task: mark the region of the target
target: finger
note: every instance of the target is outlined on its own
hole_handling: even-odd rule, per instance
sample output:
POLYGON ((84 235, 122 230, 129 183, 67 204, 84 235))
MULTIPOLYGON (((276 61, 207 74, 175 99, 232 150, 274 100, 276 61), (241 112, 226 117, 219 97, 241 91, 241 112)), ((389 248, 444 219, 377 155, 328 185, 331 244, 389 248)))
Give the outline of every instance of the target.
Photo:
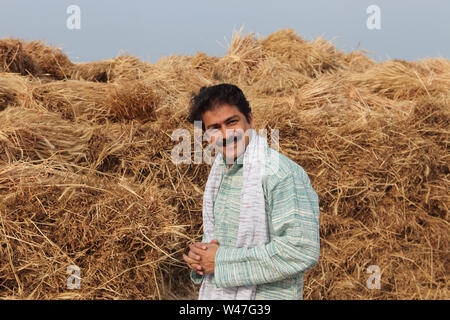
POLYGON ((198 273, 203 272, 204 272, 203 267, 199 266, 201 265, 196 264, 192 264, 188 266, 194 271, 198 273))
POLYGON ((195 271, 200 272, 204 271, 202 266, 198 264, 192 264, 192 267, 195 271))
POLYGON ((191 260, 186 254, 183 254, 183 259, 186 263, 190 265, 190 264, 195 263, 195 262, 196 261, 192 262, 192 258, 191 260))
POLYGON ((192 257, 194 255, 200 256, 198 257, 201 258, 201 255, 198 255, 198 253, 204 251, 204 250, 199 248, 194 245, 196 244, 190 244, 189 246, 191 255, 190 256, 192 257))
POLYGON ((204 250, 196 247, 197 246, 190 246, 191 251, 194 251, 192 252, 198 255, 200 255, 200 257, 204 254, 204 250))
POLYGON ((205 250, 207 249, 207 247, 205 243, 200 242, 196 242, 194 245, 198 248, 205 250))
POLYGON ((198 261, 195 260, 190 258, 184 254, 183 255, 183 259, 189 264, 198 264, 198 261))
POLYGON ((205 274, 204 273, 204 269, 201 265, 195 264, 193 264, 192 267, 194 271, 201 275, 205 274))
POLYGON ((219 245, 219 243, 217 239, 213 239, 211 242, 211 243, 219 245))
POLYGON ((202 266, 198 264, 195 263, 191 264, 188 263, 189 268, 201 275, 203 275, 204 271, 202 266))
POLYGON ((205 243, 201 243, 197 242, 198 243, 191 244, 190 243, 188 247, 192 250, 192 248, 195 248, 205 250, 207 249, 207 245, 205 243))
POLYGON ((191 250, 190 252, 189 250, 188 257, 190 257, 192 259, 199 261, 200 261, 201 257, 200 256, 196 254, 191 250))
POLYGON ((196 263, 187 263, 188 267, 193 270, 197 272, 202 272, 204 271, 202 266, 200 264, 196 263))

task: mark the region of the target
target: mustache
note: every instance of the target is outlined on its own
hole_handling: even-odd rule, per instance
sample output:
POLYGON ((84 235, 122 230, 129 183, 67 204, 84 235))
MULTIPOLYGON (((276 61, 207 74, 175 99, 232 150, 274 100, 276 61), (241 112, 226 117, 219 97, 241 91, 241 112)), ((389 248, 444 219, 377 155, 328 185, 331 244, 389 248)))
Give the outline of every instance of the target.
POLYGON ((219 140, 216 144, 219 147, 225 147, 230 144, 232 144, 241 140, 242 139, 242 135, 234 135, 236 136, 232 136, 226 139, 219 140))

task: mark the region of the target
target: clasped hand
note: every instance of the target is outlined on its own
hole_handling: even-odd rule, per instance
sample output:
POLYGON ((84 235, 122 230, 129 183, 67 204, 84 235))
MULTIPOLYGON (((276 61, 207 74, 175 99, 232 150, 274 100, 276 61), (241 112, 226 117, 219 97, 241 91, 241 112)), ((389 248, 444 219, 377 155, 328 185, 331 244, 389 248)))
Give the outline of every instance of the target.
POLYGON ((189 245, 190 252, 187 254, 189 255, 183 254, 183 258, 191 269, 195 271, 201 275, 214 273, 215 260, 215 256, 219 246, 219 242, 215 239, 208 243, 204 243, 198 242, 189 245))

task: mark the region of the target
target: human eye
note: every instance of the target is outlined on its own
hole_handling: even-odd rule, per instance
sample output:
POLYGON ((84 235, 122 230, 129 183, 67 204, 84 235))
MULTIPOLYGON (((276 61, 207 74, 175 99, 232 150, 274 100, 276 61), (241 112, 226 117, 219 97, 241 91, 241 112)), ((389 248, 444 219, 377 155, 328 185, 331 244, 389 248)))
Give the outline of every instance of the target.
POLYGON ((207 132, 214 132, 218 130, 218 127, 216 126, 210 126, 207 130, 207 132))

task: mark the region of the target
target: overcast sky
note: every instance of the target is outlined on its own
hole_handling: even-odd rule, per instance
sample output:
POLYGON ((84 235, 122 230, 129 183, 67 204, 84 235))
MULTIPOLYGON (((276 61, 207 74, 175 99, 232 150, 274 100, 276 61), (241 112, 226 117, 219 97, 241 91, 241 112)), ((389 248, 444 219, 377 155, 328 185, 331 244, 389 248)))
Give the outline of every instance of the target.
POLYGON ((27 40, 44 40, 59 47, 75 62, 100 60, 113 58, 123 50, 146 61, 155 62, 162 56, 173 54, 194 54, 201 50, 210 55, 223 56, 233 31, 244 25, 244 33, 253 32, 258 35, 266 36, 282 28, 293 28, 303 38, 310 40, 321 35, 345 52, 351 52, 360 43, 360 48, 373 52, 372 57, 377 60, 394 59, 415 60, 427 57, 444 57, 450 60, 450 0, 299 0, 295 1, 235 0, 221 1, 193 0, 189 1, 113 0, 0 0, 0 37, 12 37, 27 40), (72 13, 67 13, 67 9, 71 4, 80 7, 80 29, 67 28, 67 19, 76 26, 72 13), (378 17, 373 11, 367 12, 367 8, 375 4, 380 10, 378 17), (367 20, 373 25, 378 22, 381 29, 368 29, 367 20))

